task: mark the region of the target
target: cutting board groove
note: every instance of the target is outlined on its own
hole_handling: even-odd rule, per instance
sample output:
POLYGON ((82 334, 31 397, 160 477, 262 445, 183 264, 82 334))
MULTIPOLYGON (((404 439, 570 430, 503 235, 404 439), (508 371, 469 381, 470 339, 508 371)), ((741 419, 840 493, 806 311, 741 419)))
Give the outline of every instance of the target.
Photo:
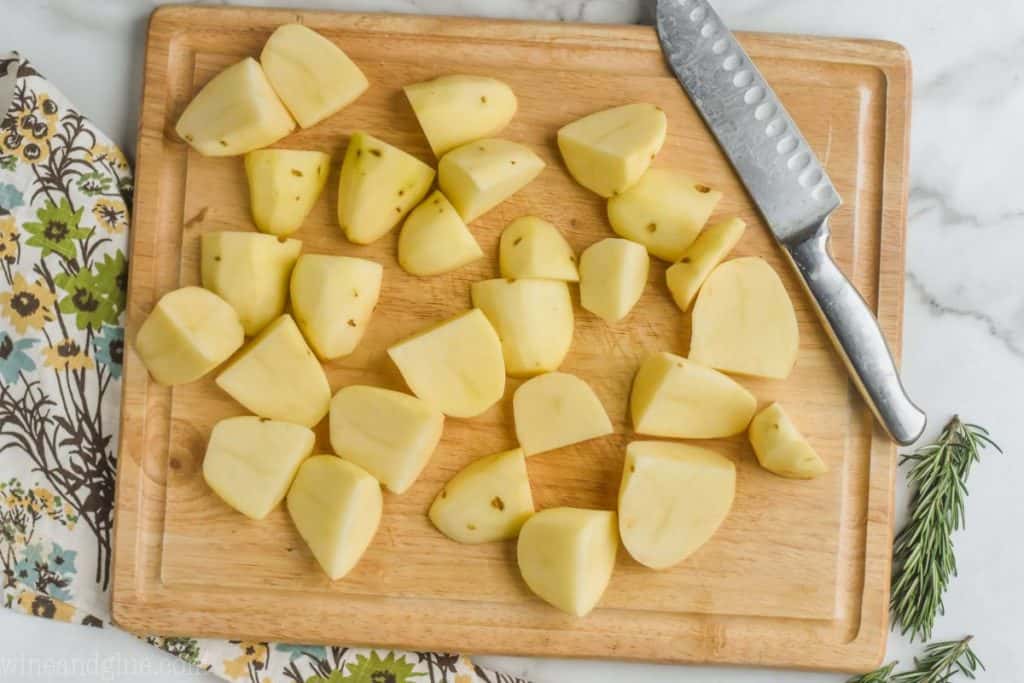
MULTIPOLYGON (((172 390, 152 384, 130 344, 126 361, 117 498, 113 612, 117 623, 136 632, 504 653, 865 670, 882 657, 887 627, 894 451, 849 382, 798 283, 712 138, 665 68, 651 28, 232 8, 169 7, 155 11, 148 31, 126 330, 130 340, 161 294, 198 280, 199 235, 214 229, 252 230, 242 160, 201 158, 174 137, 173 123, 196 90, 225 65, 257 52, 275 26, 299 20, 338 42, 369 76, 372 86, 355 104, 312 129, 296 132, 278 146, 326 150, 336 160, 328 188, 299 233, 306 252, 356 255, 379 260, 386 270, 382 298, 365 341, 355 353, 326 366, 333 389, 355 382, 405 388, 384 347, 433 321, 468 308, 468 283, 496 275, 497 238, 508 220, 532 212, 557 224, 577 251, 610 234, 601 200, 571 182, 553 145, 556 128, 591 111, 632 101, 651 101, 669 112, 669 137, 655 165, 678 167, 726 193, 716 215, 740 215, 751 225, 734 255, 762 255, 777 269, 795 301, 802 348, 793 375, 785 382, 742 379, 763 404, 780 399, 832 469, 814 482, 789 482, 760 470, 744 436, 708 443, 738 464, 738 496, 732 513, 715 538, 685 563, 667 572, 651 572, 623 552, 601 607, 584 620, 564 616, 531 596, 516 573, 513 543, 464 546, 445 540, 425 519, 425 510, 443 482, 471 459, 515 445, 511 416, 512 380, 504 400, 476 420, 448 420, 442 445, 418 482, 404 496, 385 495, 385 516, 378 536, 356 570, 333 584, 322 575, 281 509, 259 524, 229 510, 202 483, 201 461, 209 431, 217 419, 244 413, 207 378, 172 390), (367 248, 346 243, 334 221, 337 171, 349 133, 361 128, 434 163, 400 86, 453 71, 494 75, 508 81, 519 97, 519 113, 503 135, 530 145, 549 163, 537 182, 471 225, 488 258, 450 274, 425 280, 408 276, 396 266, 394 233, 367 248)), ((899 351, 902 306, 910 65, 901 47, 877 42, 750 34, 740 38, 780 94, 846 200, 834 217, 832 251, 875 311, 891 345, 899 351)), ((529 459, 529 472, 537 504, 614 508, 625 444, 633 438, 625 410, 631 377, 644 353, 662 350, 687 353, 690 319, 673 307, 664 284, 665 263, 652 262, 649 286, 628 319, 610 327, 577 306, 574 346, 562 369, 588 379, 616 425, 616 435, 529 459)), ((329 448, 323 423, 317 431, 320 449, 329 448)))

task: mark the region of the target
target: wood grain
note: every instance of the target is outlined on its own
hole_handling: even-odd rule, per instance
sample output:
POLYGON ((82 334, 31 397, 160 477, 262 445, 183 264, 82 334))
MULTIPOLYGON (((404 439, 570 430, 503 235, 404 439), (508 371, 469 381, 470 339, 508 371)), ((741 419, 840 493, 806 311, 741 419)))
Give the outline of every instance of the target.
MULTIPOLYGON (((751 225, 734 255, 761 254, 778 270, 796 305, 802 344, 796 368, 788 381, 742 380, 763 403, 780 400, 832 470, 814 482, 787 481, 760 470, 743 436, 710 443, 739 466, 736 507, 714 539, 685 563, 667 572, 647 571, 623 553, 599 609, 583 620, 565 616, 532 597, 517 574, 513 544, 458 546, 433 529, 423 514, 444 480, 473 458, 513 446, 510 385, 504 400, 475 420, 449 419, 439 450, 417 483, 404 496, 385 495, 385 515, 375 542, 350 576, 332 584, 321 572, 281 509, 259 524, 234 513, 207 489, 199 472, 205 441, 215 421, 244 411, 215 387, 211 377, 172 390, 154 385, 130 346, 127 352, 117 498, 113 615, 118 624, 136 632, 503 653, 865 670, 882 658, 886 634, 895 451, 855 392, 803 292, 719 149, 664 65, 651 28, 265 10, 176 7, 156 11, 150 23, 140 136, 127 327, 129 340, 162 293, 198 281, 199 236, 208 229, 252 229, 241 159, 203 158, 175 139, 172 125, 193 94, 222 67, 257 51, 275 26, 300 20, 338 43, 366 71, 372 86, 356 103, 312 129, 294 133, 279 146, 328 150, 337 162, 327 190, 298 234, 305 251, 371 257, 385 266, 383 296, 367 335, 355 354, 326 366, 333 389, 355 382, 405 388, 383 349, 416 329, 469 307, 468 283, 497 275, 497 239, 507 221, 530 212, 554 222, 577 250, 609 234, 602 201, 570 180, 553 145, 556 128, 591 111, 633 101, 653 102, 668 111, 670 134, 655 164, 678 167, 726 193, 716 215, 738 214, 751 225), (549 164, 536 182, 471 225, 488 258, 448 275, 421 280, 397 267, 394 233, 365 248, 346 243, 334 221, 337 168, 350 132, 363 128, 433 164, 432 155, 401 92, 401 85, 451 72, 490 74, 508 81, 519 97, 519 113, 503 135, 532 146, 549 164)), ((780 94, 846 200, 833 219, 833 253, 876 312, 892 348, 899 351, 902 308, 910 65, 902 48, 888 43, 745 34, 741 40, 780 94)), ((621 323, 609 326, 578 307, 573 348, 562 369, 586 378, 606 406, 617 434, 529 459, 529 471, 537 505, 614 506, 625 444, 633 437, 625 414, 631 377, 644 353, 663 350, 687 352, 690 320, 673 306, 664 283, 664 263, 652 262, 649 285, 636 309, 621 323)), ((319 447, 328 449, 324 425, 320 425, 319 447)))

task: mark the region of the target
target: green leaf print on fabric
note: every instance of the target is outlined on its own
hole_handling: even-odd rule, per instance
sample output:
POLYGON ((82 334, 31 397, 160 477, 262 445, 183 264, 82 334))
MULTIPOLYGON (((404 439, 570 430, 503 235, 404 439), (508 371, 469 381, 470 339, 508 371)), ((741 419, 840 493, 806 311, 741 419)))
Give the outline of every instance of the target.
POLYGON ((346 665, 347 676, 341 679, 345 683, 415 683, 414 679, 425 676, 425 673, 416 673, 414 664, 407 661, 405 655, 398 656, 391 650, 383 660, 375 650, 368 655, 358 654, 354 662, 350 662, 346 665))
POLYGON ((97 331, 106 323, 116 323, 119 312, 109 297, 104 295, 97 275, 88 269, 82 268, 74 273, 59 273, 54 279, 57 286, 68 294, 60 299, 58 307, 61 313, 75 315, 77 329, 83 330, 89 327, 97 331))
POLYGON ((94 171, 80 175, 76 183, 77 188, 84 194, 90 197, 103 194, 108 192, 112 184, 112 180, 110 176, 99 172, 94 171))
POLYGON ((48 199, 42 208, 36 214, 38 221, 25 223, 22 228, 31 235, 26 244, 30 246, 40 247, 43 251, 43 258, 55 252, 69 260, 76 257, 76 246, 73 240, 86 238, 90 235, 91 229, 79 227, 84 209, 73 210, 67 199, 61 199, 58 206, 48 199))

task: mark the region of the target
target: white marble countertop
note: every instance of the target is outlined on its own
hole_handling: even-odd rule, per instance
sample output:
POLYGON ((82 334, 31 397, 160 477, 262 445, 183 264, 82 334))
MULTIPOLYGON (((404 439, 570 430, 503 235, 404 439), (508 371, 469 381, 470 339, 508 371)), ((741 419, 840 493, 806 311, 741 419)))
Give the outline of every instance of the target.
MULTIPOLYGON (((717 0, 718 11, 736 29, 882 38, 906 44, 914 61, 912 172, 903 369, 907 388, 930 415, 932 434, 954 412, 989 427, 1008 455, 988 457, 972 474, 968 530, 955 537, 961 571, 946 597, 946 615, 937 621, 936 639, 976 634, 976 649, 989 668, 985 680, 1007 682, 1023 676, 1024 582, 1019 581, 1024 547, 1012 537, 1023 519, 1024 437, 1016 429, 1023 403, 1014 387, 1024 386, 1024 201, 1024 175, 1019 158, 1024 149, 1024 4, 1016 0, 985 0, 983 12, 958 0, 868 0, 840 3, 817 0, 717 0)), ((146 20, 156 2, 136 0, 0 0, 0 50, 20 49, 87 114, 131 153, 134 148, 146 20)), ((139 681, 213 680, 127 636, 18 616, 0 608, 0 657, 107 661, 112 680, 139 681)), ((794 683, 845 680, 832 674, 483 657, 484 662, 541 683, 665 683, 669 681, 794 683)), ((645 13, 638 0, 272 0, 266 3, 248 0, 252 4, 609 22, 642 21, 645 13)), ((889 658, 909 659, 916 649, 894 634, 890 639, 889 658)), ((901 483, 897 497, 902 510, 904 497, 901 483)))

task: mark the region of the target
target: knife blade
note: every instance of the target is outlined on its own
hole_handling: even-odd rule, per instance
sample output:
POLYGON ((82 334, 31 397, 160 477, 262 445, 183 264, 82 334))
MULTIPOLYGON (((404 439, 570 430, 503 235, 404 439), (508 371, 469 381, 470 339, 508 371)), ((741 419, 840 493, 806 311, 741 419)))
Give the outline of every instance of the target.
POLYGON ((819 316, 850 373, 850 377, 885 430, 898 443, 906 445, 917 440, 926 428, 926 416, 907 396, 886 340, 865 301, 837 266, 828 251, 829 217, 841 202, 840 196, 811 148, 773 90, 707 0, 657 0, 656 28, 667 63, 724 151, 776 239, 803 280, 819 316))

